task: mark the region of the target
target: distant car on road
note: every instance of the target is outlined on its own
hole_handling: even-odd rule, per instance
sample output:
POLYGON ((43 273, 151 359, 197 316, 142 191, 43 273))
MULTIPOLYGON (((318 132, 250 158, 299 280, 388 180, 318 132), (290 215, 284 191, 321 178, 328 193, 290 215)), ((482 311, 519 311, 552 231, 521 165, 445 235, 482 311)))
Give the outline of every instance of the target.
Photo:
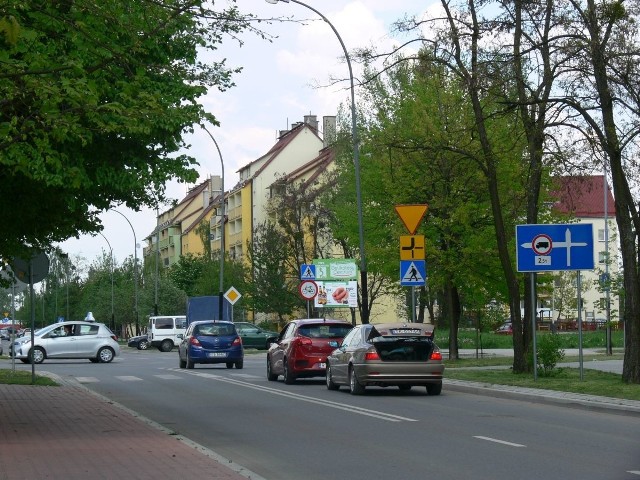
POLYGON ((325 375, 327 356, 340 345, 346 334, 353 328, 351 323, 342 320, 322 319, 299 319, 290 321, 283 329, 275 343, 270 346, 267 355, 267 380, 276 381, 281 374, 286 384, 294 384, 297 378, 319 377, 325 375))
POLYGON ((149 343, 147 335, 142 335, 136 336, 129 338, 127 345, 130 347, 136 348, 139 350, 147 350, 149 347, 149 343))
POLYGON ((85 321, 67 321, 53 324, 43 328, 34 333, 34 346, 31 345, 31 335, 20 337, 14 342, 15 357, 26 363, 33 362, 37 364, 41 363, 46 359, 88 359, 92 362, 110 363, 121 351, 115 334, 104 324, 85 321))
POLYGON ((504 323, 494 331, 494 333, 502 335, 511 335, 513 334, 513 330, 512 323, 510 322, 504 322, 504 323))
POLYGON ((237 330, 242 340, 243 346, 245 348, 266 349, 278 338, 279 333, 274 331, 264 330, 254 324, 247 322, 234 322, 237 330))
POLYGON ((433 325, 421 323, 385 323, 358 325, 345 337, 341 346, 333 351, 327 358, 326 385, 329 390, 337 390, 342 386, 348 386, 351 394, 356 395, 364 394, 367 386, 397 387, 402 391, 408 391, 414 386, 424 386, 430 396, 441 394, 444 368, 440 351, 433 339, 434 331, 433 325))
POLYGON ((242 341, 236 330, 234 323, 226 321, 216 321, 207 320, 191 322, 184 335, 180 334, 181 340, 178 346, 179 368, 193 369, 196 364, 217 364, 224 363, 229 368, 242 369, 244 356, 242 341))

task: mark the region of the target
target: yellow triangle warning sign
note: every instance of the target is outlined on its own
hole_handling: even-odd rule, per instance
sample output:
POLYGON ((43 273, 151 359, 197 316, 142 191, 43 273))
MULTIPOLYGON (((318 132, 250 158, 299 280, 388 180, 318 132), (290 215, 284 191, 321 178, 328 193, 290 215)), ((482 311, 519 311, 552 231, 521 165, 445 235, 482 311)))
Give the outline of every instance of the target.
POLYGON ((395 209, 410 234, 413 235, 427 210, 428 206, 427 204, 414 204, 410 205, 396 205, 395 209))

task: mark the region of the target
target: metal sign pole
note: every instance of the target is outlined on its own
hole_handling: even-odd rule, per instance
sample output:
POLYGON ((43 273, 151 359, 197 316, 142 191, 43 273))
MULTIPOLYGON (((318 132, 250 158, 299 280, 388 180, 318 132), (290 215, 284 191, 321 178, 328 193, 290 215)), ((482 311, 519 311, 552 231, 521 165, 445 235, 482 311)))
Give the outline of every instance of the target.
POLYGON ((584 380, 583 357, 583 347, 582 324, 582 317, 581 313, 582 309, 581 288, 581 272, 579 269, 577 272, 577 282, 578 322, 579 344, 579 359, 580 381, 584 380))
POLYGON ((535 283, 535 273, 531 271, 530 276, 531 298, 531 322, 532 326, 533 350, 533 359, 534 377, 534 381, 537 381, 537 355, 536 332, 536 306, 535 283))

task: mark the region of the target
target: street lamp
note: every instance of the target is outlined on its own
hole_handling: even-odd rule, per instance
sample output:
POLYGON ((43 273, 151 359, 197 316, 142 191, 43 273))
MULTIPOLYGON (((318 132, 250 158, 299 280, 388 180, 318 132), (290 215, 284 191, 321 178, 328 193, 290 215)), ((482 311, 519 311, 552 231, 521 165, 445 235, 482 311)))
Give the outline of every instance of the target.
POLYGON ((221 233, 220 256, 219 279, 219 320, 223 320, 223 277, 224 265, 225 243, 225 217, 224 213, 225 208, 224 171, 224 162, 218 143, 206 127, 201 125, 203 129, 209 136, 214 143, 218 152, 220 158, 222 170, 221 171, 221 197, 220 202, 221 206, 220 210, 221 214, 221 233))
POLYGON ((355 100, 354 80, 350 58, 348 52, 340 35, 332 23, 320 12, 311 6, 298 0, 266 0, 267 3, 274 4, 281 2, 287 3, 292 2, 305 7, 319 15, 331 28, 338 39, 343 50, 349 71, 350 82, 351 104, 352 130, 353 158, 355 173, 356 192, 359 235, 360 259, 361 293, 361 317, 362 323, 369 323, 368 293, 367 278, 367 269, 364 238, 361 187, 360 180, 359 141, 357 133, 357 122, 355 100))
POLYGON ((127 222, 130 226, 133 233, 134 239, 134 296, 135 302, 134 307, 135 315, 136 335, 140 335, 140 330, 138 312, 138 291, 137 282, 138 278, 137 267, 138 264, 137 259, 137 239, 135 231, 131 223, 127 217, 123 214, 115 209, 110 210, 117 213, 123 217, 127 222))
POLYGON ((111 245, 105 235, 100 232, 98 232, 104 239, 107 243, 110 249, 110 263, 111 285, 111 328, 115 333, 114 305, 114 273, 113 254, 113 250, 111 245))

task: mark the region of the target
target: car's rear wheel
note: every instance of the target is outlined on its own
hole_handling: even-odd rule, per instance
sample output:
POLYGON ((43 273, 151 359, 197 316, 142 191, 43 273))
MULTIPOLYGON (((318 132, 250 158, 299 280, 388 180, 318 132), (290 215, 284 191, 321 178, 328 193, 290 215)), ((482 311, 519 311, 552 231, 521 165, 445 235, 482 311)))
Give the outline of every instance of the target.
POLYGON ((354 371, 354 367, 349 367, 349 379, 350 393, 353 395, 361 395, 365 393, 365 388, 358 380, 354 371))
POLYGON ((432 396, 439 395, 441 395, 440 394, 442 390, 442 382, 438 382, 440 383, 435 383, 427 385, 426 388, 428 395, 432 396))
POLYGON ((235 368, 238 369, 242 369, 243 367, 243 360, 240 360, 235 362, 235 368))
POLYGON ((183 359, 179 357, 179 368, 184 369, 186 366, 186 360, 181 360, 183 359))
POLYGON ((330 364, 327 364, 326 373, 326 383, 327 389, 332 390, 339 390, 340 386, 332 381, 332 370, 330 364))
POLYGON ((287 359, 285 359, 283 364, 284 366, 284 370, 283 375, 284 379, 284 383, 288 385, 294 384, 296 379, 295 377, 290 370, 287 359))
POLYGON ((187 353, 186 362, 186 368, 189 369, 193 369, 195 364, 189 357, 187 353))
POLYGON ((160 350, 163 352, 170 352, 173 348, 173 342, 170 340, 163 340, 160 346, 160 350))
POLYGON ((138 342, 137 349, 140 350, 147 350, 149 346, 149 344, 148 340, 140 340, 142 341, 138 342))
POLYGON ((29 356, 31 361, 36 364, 40 364, 45 360, 46 356, 45 350, 40 347, 35 347, 30 351, 29 356))
POLYGON ((270 381, 275 381, 278 379, 278 375, 273 373, 272 370, 271 364, 271 360, 268 356, 267 359, 267 380, 270 381))
POLYGON ((234 365, 233 362, 226 362, 226 368, 229 369, 233 368, 234 365))
POLYGON ((101 363, 110 363, 113 359, 115 355, 115 352, 109 347, 102 347, 98 352, 97 357, 101 363))

